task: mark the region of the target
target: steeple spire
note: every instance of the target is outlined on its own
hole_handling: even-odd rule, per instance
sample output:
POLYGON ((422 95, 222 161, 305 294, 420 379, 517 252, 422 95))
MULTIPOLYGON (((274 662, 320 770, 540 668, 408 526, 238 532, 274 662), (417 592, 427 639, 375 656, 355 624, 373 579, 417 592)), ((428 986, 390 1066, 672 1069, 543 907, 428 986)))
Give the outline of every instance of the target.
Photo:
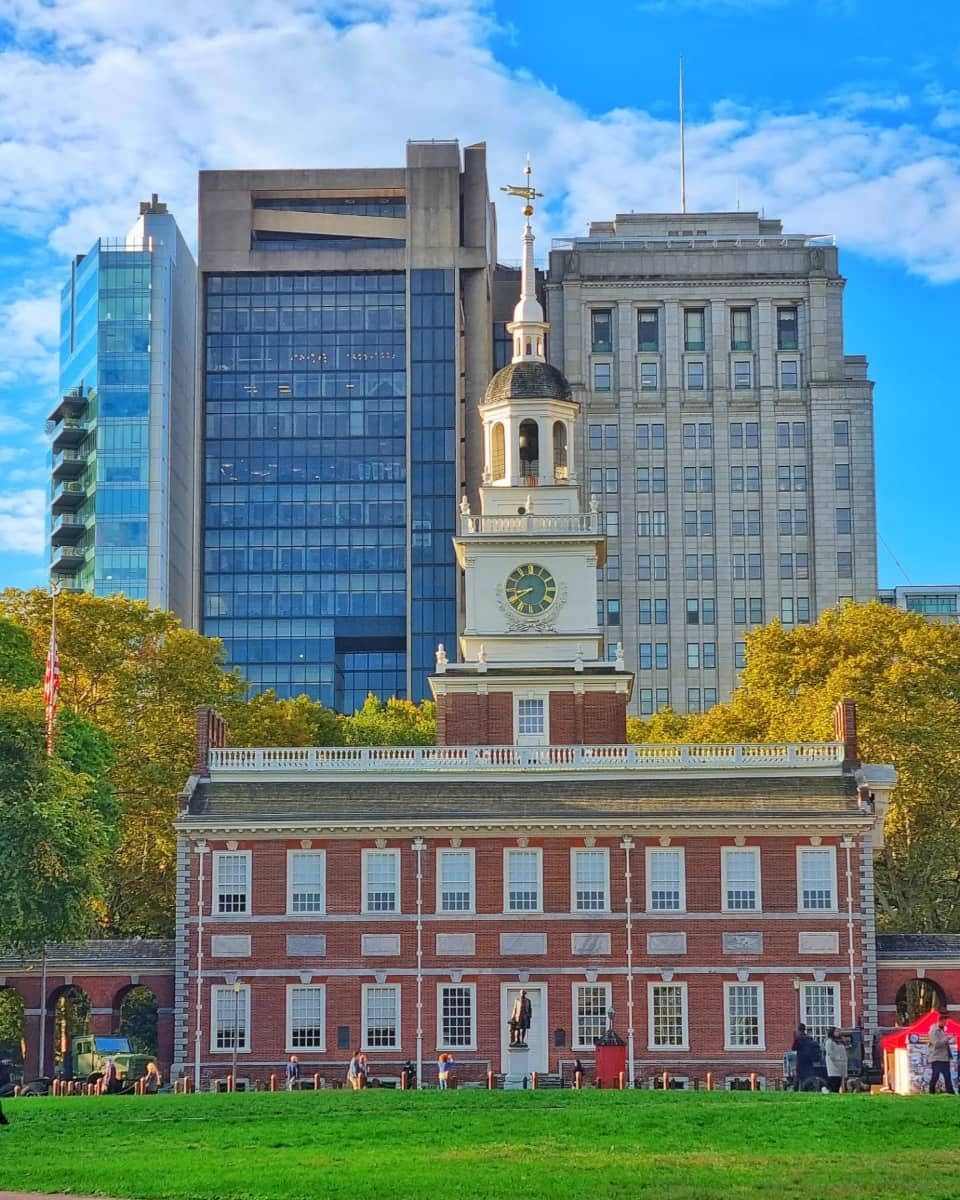
POLYGON ((543 195, 534 189, 531 182, 532 170, 529 157, 524 171, 527 182, 522 186, 503 186, 501 191, 524 200, 523 214, 526 218, 522 239, 521 289, 520 298, 514 310, 514 319, 507 327, 513 336, 513 362, 545 362, 545 335, 548 329, 542 308, 536 296, 536 282, 534 262, 534 237, 531 220, 534 211, 533 201, 543 195))

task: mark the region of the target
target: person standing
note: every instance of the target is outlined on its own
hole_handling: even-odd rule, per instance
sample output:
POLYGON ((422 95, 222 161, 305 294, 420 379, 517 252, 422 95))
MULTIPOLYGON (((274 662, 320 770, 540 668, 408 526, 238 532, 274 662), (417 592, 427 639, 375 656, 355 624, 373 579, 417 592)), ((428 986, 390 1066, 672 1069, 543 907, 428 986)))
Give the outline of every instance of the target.
POLYGON ((805 1025, 800 1023, 791 1048, 796 1055, 796 1068, 794 1084, 794 1091, 804 1090, 804 1083, 814 1078, 815 1069, 820 1057, 820 1048, 818 1043, 807 1034, 805 1025))
POLYGON ((928 1040, 930 1048, 929 1059, 931 1074, 929 1089, 930 1094, 935 1094, 937 1089, 937 1081, 942 1078, 945 1092, 951 1094, 955 1094, 951 1076, 951 1066, 952 1054, 950 1046, 950 1038, 945 1029, 945 1022, 941 1019, 931 1030, 928 1036, 928 1040))
POLYGON ((161 1084, 161 1078, 158 1066, 155 1061, 150 1060, 146 1065, 143 1088, 145 1094, 158 1094, 161 1084))
POLYGON ((828 1085, 830 1092, 838 1094, 845 1083, 848 1070, 848 1051, 846 1042, 839 1028, 832 1028, 825 1044, 825 1061, 828 1085))
POLYGON ((361 1058, 360 1050, 359 1049, 354 1052, 349 1063, 347 1073, 347 1080, 348 1084, 352 1090, 358 1090, 362 1087, 361 1058))
POLYGON ((286 1066, 286 1087, 288 1091, 299 1090, 300 1086, 300 1067, 299 1060, 297 1055, 291 1055, 286 1066))
POLYGON ((448 1086, 450 1069, 454 1066, 454 1060, 452 1055, 443 1052, 439 1055, 438 1062, 438 1084, 440 1090, 447 1090, 448 1086))

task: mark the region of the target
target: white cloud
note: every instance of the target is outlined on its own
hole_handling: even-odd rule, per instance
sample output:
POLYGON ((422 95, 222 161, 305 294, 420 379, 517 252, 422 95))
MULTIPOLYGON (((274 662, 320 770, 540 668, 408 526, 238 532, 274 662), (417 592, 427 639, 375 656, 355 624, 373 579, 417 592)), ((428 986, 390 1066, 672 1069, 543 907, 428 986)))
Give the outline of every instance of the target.
MULTIPOLYGON (((491 53, 491 14, 462 0, 391 0, 316 8, 290 0, 226 0, 215 6, 192 0, 147 9, 124 0, 20 0, 16 42, 0 54, 0 221, 46 240, 63 256, 85 249, 99 235, 121 235, 136 216, 136 201, 157 190, 193 240, 197 168, 398 164, 408 137, 449 137, 488 142, 492 185, 513 177, 527 150, 534 148, 537 177, 550 202, 542 234, 581 233, 587 222, 632 209, 676 209, 678 165, 676 124, 630 108, 592 115, 524 72, 507 71, 491 53)), ((907 98, 853 91, 839 94, 840 110, 786 116, 718 105, 711 119, 688 127, 688 197, 691 208, 731 208, 737 195, 801 232, 835 232, 843 243, 936 280, 960 278, 960 214, 951 196, 960 190, 960 165, 955 142, 891 122, 907 98), (868 113, 880 108, 885 124, 870 123, 868 113), (878 212, 898 214, 888 225, 875 218, 878 212)), ((35 329, 25 340, 25 357, 0 341, 0 372, 36 368, 53 344, 35 329)), ((50 297, 31 315, 21 297, 0 321, 0 339, 19 321, 54 319, 50 297)), ((515 258, 516 213, 500 211, 503 257, 515 258)), ((727 7, 780 2, 776 0, 723 0, 727 7)))
POLYGON ((911 106, 911 100, 908 95, 901 93, 887 93, 852 87, 840 91, 830 98, 830 103, 845 113, 856 114, 872 111, 883 112, 902 112, 911 106))
POLYGON ((41 554, 44 544, 44 528, 45 494, 42 489, 36 488, 17 492, 0 492, 0 550, 32 554, 41 554))
MULTIPOLYGON (((0 294, 0 388, 10 389, 22 384, 29 392, 22 405, 22 411, 47 409, 49 397, 37 392, 34 384, 53 387, 56 379, 59 308, 58 292, 50 289, 49 280, 20 285, 12 292, 0 294)), ((26 428, 22 418, 6 414, 0 420, 0 433, 23 432, 26 428)))

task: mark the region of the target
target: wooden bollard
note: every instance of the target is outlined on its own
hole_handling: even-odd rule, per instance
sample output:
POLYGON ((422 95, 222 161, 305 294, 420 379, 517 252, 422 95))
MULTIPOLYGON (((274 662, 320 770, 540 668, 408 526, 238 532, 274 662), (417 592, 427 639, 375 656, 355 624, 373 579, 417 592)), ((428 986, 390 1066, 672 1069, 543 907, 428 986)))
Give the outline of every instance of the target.
POLYGON ((531 1086, 532 1090, 538 1090, 538 1072, 534 1071, 531 1074, 531 1086))
POLYGON ((172 1085, 172 1094, 179 1094, 180 1088, 180 1080, 175 1080, 172 1085))
POLYGON ((495 1090, 495 1082, 494 1073, 491 1069, 487 1074, 487 1090, 495 1090))
POLYGON ((314 1090, 319 1092, 320 1088, 320 1077, 319 1073, 315 1073, 313 1077, 314 1090))
POLYGON ((625 1072, 621 1070, 618 1074, 618 1090, 625 1090, 625 1072))
POLYGON ((53 1096, 60 1096, 60 1080, 55 1078, 52 1083, 51 1091, 53 1096))
POLYGON ((269 1080, 269 1092, 277 1092, 277 1077, 276 1073, 271 1073, 269 1080))
POLYGON ((234 1093, 234 1077, 232 1073, 227 1075, 227 1093, 234 1093))
POLYGON ((754 1072, 752 1072, 749 1077, 750 1085, 750 1089, 753 1093, 758 1090, 758 1083, 757 1074, 754 1072))
POLYGON ((574 1090, 582 1090, 582 1072, 578 1070, 574 1074, 574 1090))
POLYGON ((408 1074, 406 1070, 401 1071, 400 1086, 402 1091, 408 1090, 408 1074))
POLYGON ((22 1089, 21 1085, 17 1084, 14 1088, 14 1097, 20 1097, 22 1089))
POLYGON ((662 1074, 662 1089, 665 1091, 669 1090, 669 1074, 666 1070, 662 1074))
POLYGON ((708 1072, 706 1076, 706 1089, 709 1093, 713 1091, 713 1072, 708 1072))

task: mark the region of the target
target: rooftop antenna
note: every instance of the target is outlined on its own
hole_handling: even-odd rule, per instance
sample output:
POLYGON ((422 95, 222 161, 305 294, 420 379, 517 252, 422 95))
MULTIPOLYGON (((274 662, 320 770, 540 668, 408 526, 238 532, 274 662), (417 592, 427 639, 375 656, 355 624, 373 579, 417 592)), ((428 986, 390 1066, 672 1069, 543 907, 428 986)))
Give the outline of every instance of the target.
POLYGON ((681 194, 681 213, 686 214, 685 149, 684 102, 683 69, 683 55, 679 59, 679 102, 680 146, 681 194))

